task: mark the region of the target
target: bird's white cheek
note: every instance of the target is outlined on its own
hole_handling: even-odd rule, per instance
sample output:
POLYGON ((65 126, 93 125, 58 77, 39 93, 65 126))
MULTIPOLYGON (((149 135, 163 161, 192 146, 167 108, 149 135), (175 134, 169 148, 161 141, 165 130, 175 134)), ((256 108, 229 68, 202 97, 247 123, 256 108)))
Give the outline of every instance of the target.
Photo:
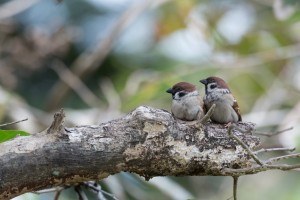
POLYGON ((177 92, 176 94, 175 92, 174 99, 176 100, 180 100, 182 97, 179 96, 179 92, 177 92))

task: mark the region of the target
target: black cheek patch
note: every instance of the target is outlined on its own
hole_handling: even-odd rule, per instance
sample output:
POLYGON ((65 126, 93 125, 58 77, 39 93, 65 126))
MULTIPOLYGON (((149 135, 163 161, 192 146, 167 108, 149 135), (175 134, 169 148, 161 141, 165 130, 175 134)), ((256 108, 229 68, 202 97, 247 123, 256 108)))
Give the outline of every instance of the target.
POLYGON ((181 91, 178 95, 180 96, 178 97, 182 97, 186 95, 186 93, 182 92, 181 91))
POLYGON ((211 85, 210 84, 210 89, 213 89, 217 87, 217 85, 215 84, 211 85))

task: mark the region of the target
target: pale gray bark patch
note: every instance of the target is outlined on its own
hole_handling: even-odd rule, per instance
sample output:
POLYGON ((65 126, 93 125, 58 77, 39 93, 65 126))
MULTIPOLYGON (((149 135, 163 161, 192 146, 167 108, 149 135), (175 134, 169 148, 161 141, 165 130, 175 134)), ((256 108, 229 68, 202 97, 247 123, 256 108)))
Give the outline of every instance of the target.
MULTIPOLYGON (((63 111, 58 112, 51 126, 45 131, 25 137, 18 137, 12 140, 0 144, 0 199, 9 199, 23 193, 56 186, 69 185, 83 181, 103 179, 110 175, 125 171, 136 173, 148 179, 155 176, 183 176, 196 175, 200 176, 217 175, 231 175, 228 172, 224 173, 223 169, 250 167, 255 164, 244 149, 228 136, 227 130, 223 125, 208 123, 196 126, 192 123, 174 119, 170 113, 164 110, 141 106, 122 118, 98 125, 86 126, 80 126, 72 128, 63 128, 64 115, 63 111)), ((244 134, 234 131, 237 136, 250 147, 255 149, 259 144, 259 138, 250 134, 244 134)), ((240 122, 237 126, 243 129, 253 129, 255 124, 240 122)))

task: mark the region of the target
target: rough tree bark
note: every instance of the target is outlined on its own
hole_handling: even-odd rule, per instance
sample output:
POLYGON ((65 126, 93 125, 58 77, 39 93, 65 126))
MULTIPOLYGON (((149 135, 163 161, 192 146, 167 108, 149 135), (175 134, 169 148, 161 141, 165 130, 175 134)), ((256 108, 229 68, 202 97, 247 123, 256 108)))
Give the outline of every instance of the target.
MULTIPOLYGON (((230 172, 224 169, 232 168, 236 169, 257 165, 240 145, 228 136, 226 128, 222 125, 207 123, 203 125, 198 123, 178 121, 167 111, 141 106, 122 118, 98 125, 86 126, 80 126, 66 129, 63 125, 64 115, 63 111, 57 113, 51 126, 45 131, 25 137, 18 137, 12 140, 0 144, 0 199, 9 199, 24 193, 38 190, 55 186, 69 185, 88 180, 99 180, 122 171, 134 172, 148 179, 155 176, 174 176, 207 175, 230 176, 230 172)), ((259 138, 250 134, 243 134, 235 130, 234 134, 250 147, 254 148, 259 145, 259 138)), ((253 129, 254 125, 250 123, 239 123, 238 127, 244 129, 253 129)))

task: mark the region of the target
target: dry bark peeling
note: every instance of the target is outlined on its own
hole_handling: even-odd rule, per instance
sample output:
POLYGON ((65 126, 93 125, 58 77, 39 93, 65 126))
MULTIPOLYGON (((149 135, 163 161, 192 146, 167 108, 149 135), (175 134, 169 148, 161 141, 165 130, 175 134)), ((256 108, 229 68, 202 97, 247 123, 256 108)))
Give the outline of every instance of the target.
MULTIPOLYGON (((53 124, 45 131, 25 137, 18 137, 12 140, 0 144, 0 199, 8 199, 26 192, 34 191, 55 186, 68 185, 89 180, 99 180, 122 171, 134 172, 148 179, 155 176, 173 176, 208 175, 229 176, 234 173, 227 170, 253 167, 257 165, 246 152, 235 140, 228 136, 227 129, 222 125, 207 123, 203 125, 198 123, 177 121, 170 113, 166 111, 145 106, 141 106, 122 118, 98 125, 86 126, 80 126, 72 128, 63 127, 64 115, 63 110, 56 114, 53 124)), ((259 138, 250 134, 244 134, 234 129, 234 134, 252 149, 259 145, 259 138)), ((242 129, 254 129, 254 124, 241 122, 236 125, 242 129)))

